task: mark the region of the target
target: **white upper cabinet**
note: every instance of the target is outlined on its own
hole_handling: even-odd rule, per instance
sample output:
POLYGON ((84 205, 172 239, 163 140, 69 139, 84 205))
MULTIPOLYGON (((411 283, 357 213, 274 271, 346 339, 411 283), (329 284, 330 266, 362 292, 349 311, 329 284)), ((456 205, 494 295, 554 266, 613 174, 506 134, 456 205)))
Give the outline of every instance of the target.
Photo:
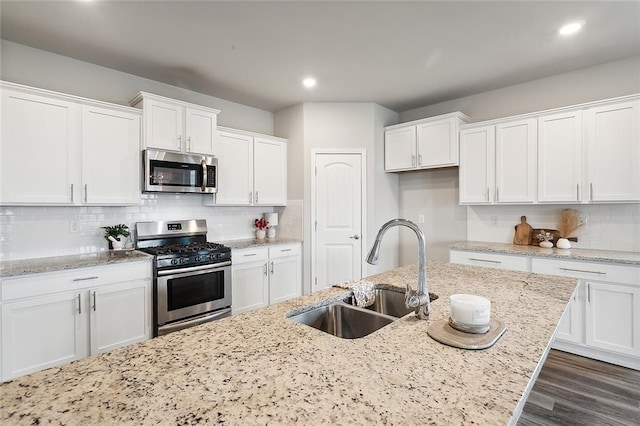
POLYGON ((187 153, 210 155, 217 155, 217 116, 220 111, 218 110, 188 103, 144 92, 141 92, 131 100, 130 105, 143 109, 143 144, 145 148, 152 148, 187 153))
POLYGON ((4 82, 1 86, 2 92, 2 137, 0 149, 0 203, 7 205, 79 205, 84 204, 115 205, 138 204, 140 189, 140 112, 135 109, 4 82))
POLYGON ((588 108, 584 112, 587 167, 588 200, 595 202, 620 201, 640 201, 640 100, 633 100, 588 108))
POLYGON ((640 202, 640 101, 637 94, 627 97, 501 119, 461 126, 460 135, 460 204, 572 203, 640 202), (489 151, 495 138, 495 152, 489 151), (495 186, 490 182, 495 175, 495 186), (495 128, 495 137, 489 133, 495 128))
POLYGON ((416 126, 408 126, 385 131, 385 171, 405 170, 416 167, 416 126))
POLYGON ((535 201, 536 175, 536 119, 527 119, 465 129, 460 132, 461 162, 459 171, 460 183, 460 202, 464 204, 530 203, 535 201))
POLYGON ((255 134, 221 127, 218 131, 218 191, 215 197, 215 205, 262 205, 267 206, 286 205, 287 199, 287 147, 286 140, 280 138, 255 134))
POLYGON ((74 192, 80 183, 77 178, 76 155, 80 146, 80 105, 68 100, 13 89, 2 85, 2 139, 0 152, 1 160, 1 203, 69 204, 78 200, 74 196, 74 192))
POLYGON ((460 131, 460 166, 459 171, 460 203, 467 204, 475 203, 488 204, 495 198, 495 126, 484 126, 460 131))
POLYGON ((254 188, 255 192, 254 205, 282 205, 286 204, 287 196, 287 147, 286 143, 280 140, 273 140, 255 137, 254 140, 254 188))
POLYGON ((140 115, 134 113, 93 106, 83 106, 82 115, 82 203, 103 205, 112 204, 138 204, 140 197, 140 115))
POLYGON ((385 128, 385 171, 390 172, 455 166, 459 165, 458 150, 458 131, 461 124, 468 122, 468 117, 459 112, 448 114, 391 126, 385 128))
POLYGON ((538 117, 538 201, 542 202, 569 203, 581 202, 582 162, 582 110, 576 110, 563 112, 545 115, 538 117))
POLYGON ((537 157, 537 124, 536 119, 526 119, 496 125, 496 195, 495 199, 497 203, 531 203, 535 201, 536 195, 537 157))
POLYGON ((251 205, 253 202, 253 137, 224 131, 219 131, 218 154, 218 191, 216 195, 216 204, 221 205, 251 205))

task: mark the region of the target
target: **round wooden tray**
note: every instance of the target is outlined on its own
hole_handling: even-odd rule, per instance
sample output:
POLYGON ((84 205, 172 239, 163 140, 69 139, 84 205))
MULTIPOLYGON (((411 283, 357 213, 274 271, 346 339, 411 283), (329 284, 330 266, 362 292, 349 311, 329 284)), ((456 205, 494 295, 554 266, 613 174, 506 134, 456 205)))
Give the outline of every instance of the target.
POLYGON ((483 334, 475 334, 459 331, 451 327, 448 319, 439 320, 430 323, 427 332, 430 337, 443 344, 458 348, 472 350, 479 350, 488 348, 494 345, 497 341, 506 331, 506 327, 503 321, 493 316, 490 321, 489 331, 483 334))

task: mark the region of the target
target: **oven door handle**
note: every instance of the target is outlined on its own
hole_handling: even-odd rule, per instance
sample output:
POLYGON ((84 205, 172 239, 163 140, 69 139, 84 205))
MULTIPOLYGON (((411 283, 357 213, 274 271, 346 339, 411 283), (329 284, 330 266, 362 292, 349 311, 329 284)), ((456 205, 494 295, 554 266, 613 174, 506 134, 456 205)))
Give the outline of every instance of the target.
POLYGON ((215 312, 215 313, 197 317, 192 319, 171 324, 165 325, 160 326, 158 332, 159 335, 167 334, 171 332, 180 330, 197 325, 206 323, 214 320, 218 318, 228 316, 231 312, 231 308, 226 308, 215 312))
POLYGON ((176 275, 180 275, 186 273, 201 271, 214 271, 231 265, 231 261, 227 261, 218 263, 192 267, 176 269, 159 271, 157 273, 158 276, 176 275))

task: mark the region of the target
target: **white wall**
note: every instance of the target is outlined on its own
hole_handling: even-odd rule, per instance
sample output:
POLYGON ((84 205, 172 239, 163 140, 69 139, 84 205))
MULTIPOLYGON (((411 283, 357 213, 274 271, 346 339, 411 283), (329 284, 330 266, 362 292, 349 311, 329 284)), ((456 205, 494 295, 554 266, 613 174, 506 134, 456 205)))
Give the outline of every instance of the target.
POLYGON ((128 101, 140 91, 144 91, 222 110, 218 119, 219 125, 266 134, 273 134, 273 113, 181 88, 63 56, 8 41, 2 40, 0 46, 0 76, 2 80, 123 105, 128 105, 128 101))
POLYGON ((467 236, 469 241, 481 241, 511 243, 514 236, 514 228, 519 222, 522 215, 527 216, 527 221, 533 228, 552 229, 557 229, 560 213, 563 208, 577 209, 580 220, 584 220, 585 224, 577 229, 574 235, 579 239, 577 243, 571 243, 572 247, 592 249, 629 251, 640 252, 640 204, 601 204, 597 205, 570 205, 502 206, 468 206, 467 236))
POLYGON ((474 122, 532 112, 631 94, 640 92, 640 55, 628 59, 612 62, 521 84, 448 101, 402 112, 399 119, 403 122, 456 111, 461 111, 470 117, 474 122))
POLYGON ((113 207, 0 207, 0 261, 96 252, 108 250, 108 244, 100 227, 124 223, 133 231, 135 222, 154 220, 199 219, 207 219, 209 241, 251 238, 255 235, 253 220, 266 212, 274 211, 273 207, 202 207, 202 199, 207 195, 197 194, 143 194, 141 206, 113 207), (73 224, 77 225, 78 232, 70 232, 73 224))
MULTIPOLYGON (((402 122, 458 111, 465 113, 475 121, 480 121, 631 94, 640 92, 640 56, 581 70, 457 99, 400 113, 402 122)), ((513 228, 519 221, 519 217, 524 214, 542 223, 549 223, 549 206, 475 207, 467 209, 458 205, 458 191, 457 168, 450 171, 426 171, 400 174, 400 214, 416 222, 419 214, 424 214, 427 222, 421 226, 427 235, 429 259, 449 260, 445 248, 449 241, 462 240, 478 240, 502 242, 511 242, 513 235, 513 228), (494 214, 502 217, 500 226, 492 227, 487 223, 494 214), (466 219, 467 225, 466 233, 462 225, 466 219)), ((637 239, 629 240, 628 232, 634 232, 637 236, 640 216, 637 212, 637 206, 601 205, 580 208, 597 216, 594 223, 582 230, 580 247, 639 251, 637 239), (595 223, 605 217, 605 225, 595 223), (620 211, 625 212, 620 220, 620 211)), ((417 252, 413 236, 402 234, 400 264, 415 263, 417 252)), ((554 206, 558 211, 562 206, 554 206)))
MULTIPOLYGON (((384 174, 383 170, 382 127, 397 122, 397 113, 371 103, 306 103, 275 113, 274 125, 276 133, 289 139, 290 143, 295 145, 302 144, 303 150, 296 148, 296 154, 289 157, 289 179, 297 179, 302 182, 303 198, 303 234, 306 242, 310 242, 311 228, 311 152, 315 149, 365 149, 367 157, 367 227, 363 236, 363 252, 367 250, 379 227, 384 221, 398 216, 397 191, 397 176, 384 174), (302 123, 302 136, 300 132, 300 119, 302 123), (380 184, 380 192, 376 191, 380 184)), ((365 275, 391 269, 397 266, 398 246, 397 232, 390 231, 386 237, 379 264, 375 266, 366 265, 365 275)), ((305 293, 311 291, 311 246, 305 243, 303 257, 303 281, 305 293)), ((297 182, 291 189, 299 190, 297 182)))

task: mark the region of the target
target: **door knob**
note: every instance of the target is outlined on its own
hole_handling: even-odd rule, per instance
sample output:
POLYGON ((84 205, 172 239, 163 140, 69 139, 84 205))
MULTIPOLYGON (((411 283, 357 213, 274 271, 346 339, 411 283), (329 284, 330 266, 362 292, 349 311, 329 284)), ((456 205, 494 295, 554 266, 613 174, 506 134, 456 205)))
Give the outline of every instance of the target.
POLYGON ((360 236, 356 234, 354 235, 349 237, 350 239, 354 239, 356 240, 360 239, 360 236))

